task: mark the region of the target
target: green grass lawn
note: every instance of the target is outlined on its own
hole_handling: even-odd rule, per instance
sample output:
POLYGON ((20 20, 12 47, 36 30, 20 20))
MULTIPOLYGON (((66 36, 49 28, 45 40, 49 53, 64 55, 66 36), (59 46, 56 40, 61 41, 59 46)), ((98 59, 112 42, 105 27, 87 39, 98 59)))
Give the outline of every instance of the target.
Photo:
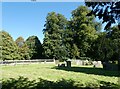
POLYGON ((16 66, 9 65, 5 66, 1 66, 2 68, 2 79, 5 79, 6 80, 10 78, 19 78, 19 76, 22 76, 31 80, 38 80, 38 78, 40 78, 50 81, 54 81, 54 82, 61 79, 70 80, 76 81, 75 82, 75 84, 79 84, 80 83, 84 85, 89 83, 99 85, 99 82, 97 81, 102 81, 111 83, 118 84, 118 76, 119 76, 117 71, 108 71, 104 70, 101 68, 94 68, 91 66, 72 66, 72 68, 59 68, 53 64, 27 64, 29 65, 23 64, 25 65, 14 65, 16 66))

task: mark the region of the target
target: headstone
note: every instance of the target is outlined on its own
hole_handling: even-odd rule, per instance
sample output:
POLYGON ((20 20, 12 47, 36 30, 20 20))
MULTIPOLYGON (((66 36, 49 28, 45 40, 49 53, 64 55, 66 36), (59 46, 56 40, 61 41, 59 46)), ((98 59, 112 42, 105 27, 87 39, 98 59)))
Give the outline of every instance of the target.
POLYGON ((55 60, 55 64, 58 65, 59 64, 59 60, 55 60))
POLYGON ((95 61, 93 61, 93 67, 96 67, 97 62, 95 61))
POLYGON ((71 68, 71 60, 67 60, 66 63, 67 63, 67 67, 70 68, 71 68))
POLYGON ((100 61, 99 62, 98 60, 97 65, 99 68, 102 64, 102 62, 100 61))
POLYGON ((79 61, 80 65, 82 65, 83 64, 82 60, 79 61))
POLYGON ((102 65, 101 61, 93 61, 93 66, 96 67, 100 67, 102 65))
POLYGON ((76 60, 76 65, 79 65, 80 60, 76 60))
POLYGON ((88 65, 89 61, 88 60, 84 60, 86 61, 83 61, 83 65, 88 65))

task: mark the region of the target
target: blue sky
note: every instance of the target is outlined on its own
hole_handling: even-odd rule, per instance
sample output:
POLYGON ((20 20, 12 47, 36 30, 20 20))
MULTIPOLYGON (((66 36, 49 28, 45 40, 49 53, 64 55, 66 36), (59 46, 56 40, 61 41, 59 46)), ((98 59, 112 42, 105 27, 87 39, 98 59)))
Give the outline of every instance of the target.
POLYGON ((18 37, 21 36, 25 39, 26 39, 30 36, 34 35, 38 36, 38 37, 42 43, 44 37, 43 33, 42 29, 43 30, 47 14, 48 13, 53 11, 57 13, 59 13, 63 14, 68 20, 71 16, 71 11, 77 8, 78 6, 83 5, 84 5, 84 2, 59 2, 61 3, 57 2, 39 2, 35 3, 31 2, 6 2, 2 3, 2 29, 10 33, 14 40, 18 37))

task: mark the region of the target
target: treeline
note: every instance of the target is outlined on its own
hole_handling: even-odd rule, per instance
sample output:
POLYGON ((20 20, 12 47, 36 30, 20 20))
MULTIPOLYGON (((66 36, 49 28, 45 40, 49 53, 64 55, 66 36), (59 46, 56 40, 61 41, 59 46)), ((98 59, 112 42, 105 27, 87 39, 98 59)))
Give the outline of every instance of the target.
POLYGON ((31 36, 26 39, 28 40, 24 40, 24 39, 23 37, 19 37, 14 41, 12 37, 11 38, 10 34, 4 31, 1 31, 0 34, 1 32, 2 39, 2 43, 1 47, 2 45, 2 49, 1 51, 2 55, 1 56, 2 60, 22 60, 35 59, 44 57, 42 55, 42 54, 43 48, 42 50, 42 45, 39 40, 37 36, 31 36))
POLYGON ((5 60, 12 60, 17 59, 21 60, 26 59, 24 60, 31 59, 49 58, 53 58, 61 60, 65 60, 69 58, 72 59, 86 59, 101 60, 103 61, 108 60, 106 61, 111 60, 113 61, 118 59, 119 57, 118 50, 120 46, 119 44, 120 40, 120 31, 117 26, 113 27, 108 30, 104 32, 101 32, 101 23, 95 21, 95 17, 93 16, 85 16, 91 11, 85 6, 81 6, 76 9, 72 11, 70 20, 68 20, 61 14, 53 12, 49 13, 48 14, 46 18, 45 28, 43 29, 44 37, 43 43, 42 45, 37 36, 31 36, 26 40, 23 39, 25 38, 19 37, 14 41, 10 35, 10 34, 4 31, 2 31, 0 32, 2 35, 2 46, 1 44, 2 50, 2 59, 5 60))

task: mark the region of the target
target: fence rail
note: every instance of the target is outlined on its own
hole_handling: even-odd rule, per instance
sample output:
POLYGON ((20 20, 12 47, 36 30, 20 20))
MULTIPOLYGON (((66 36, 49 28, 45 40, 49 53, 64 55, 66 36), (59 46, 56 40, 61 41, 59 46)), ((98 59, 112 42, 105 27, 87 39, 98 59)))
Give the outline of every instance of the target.
POLYGON ((55 62, 55 60, 53 59, 34 59, 32 60, 10 60, 0 61, 0 64, 19 64, 32 63, 37 63, 46 62, 44 63, 49 62, 55 62))

